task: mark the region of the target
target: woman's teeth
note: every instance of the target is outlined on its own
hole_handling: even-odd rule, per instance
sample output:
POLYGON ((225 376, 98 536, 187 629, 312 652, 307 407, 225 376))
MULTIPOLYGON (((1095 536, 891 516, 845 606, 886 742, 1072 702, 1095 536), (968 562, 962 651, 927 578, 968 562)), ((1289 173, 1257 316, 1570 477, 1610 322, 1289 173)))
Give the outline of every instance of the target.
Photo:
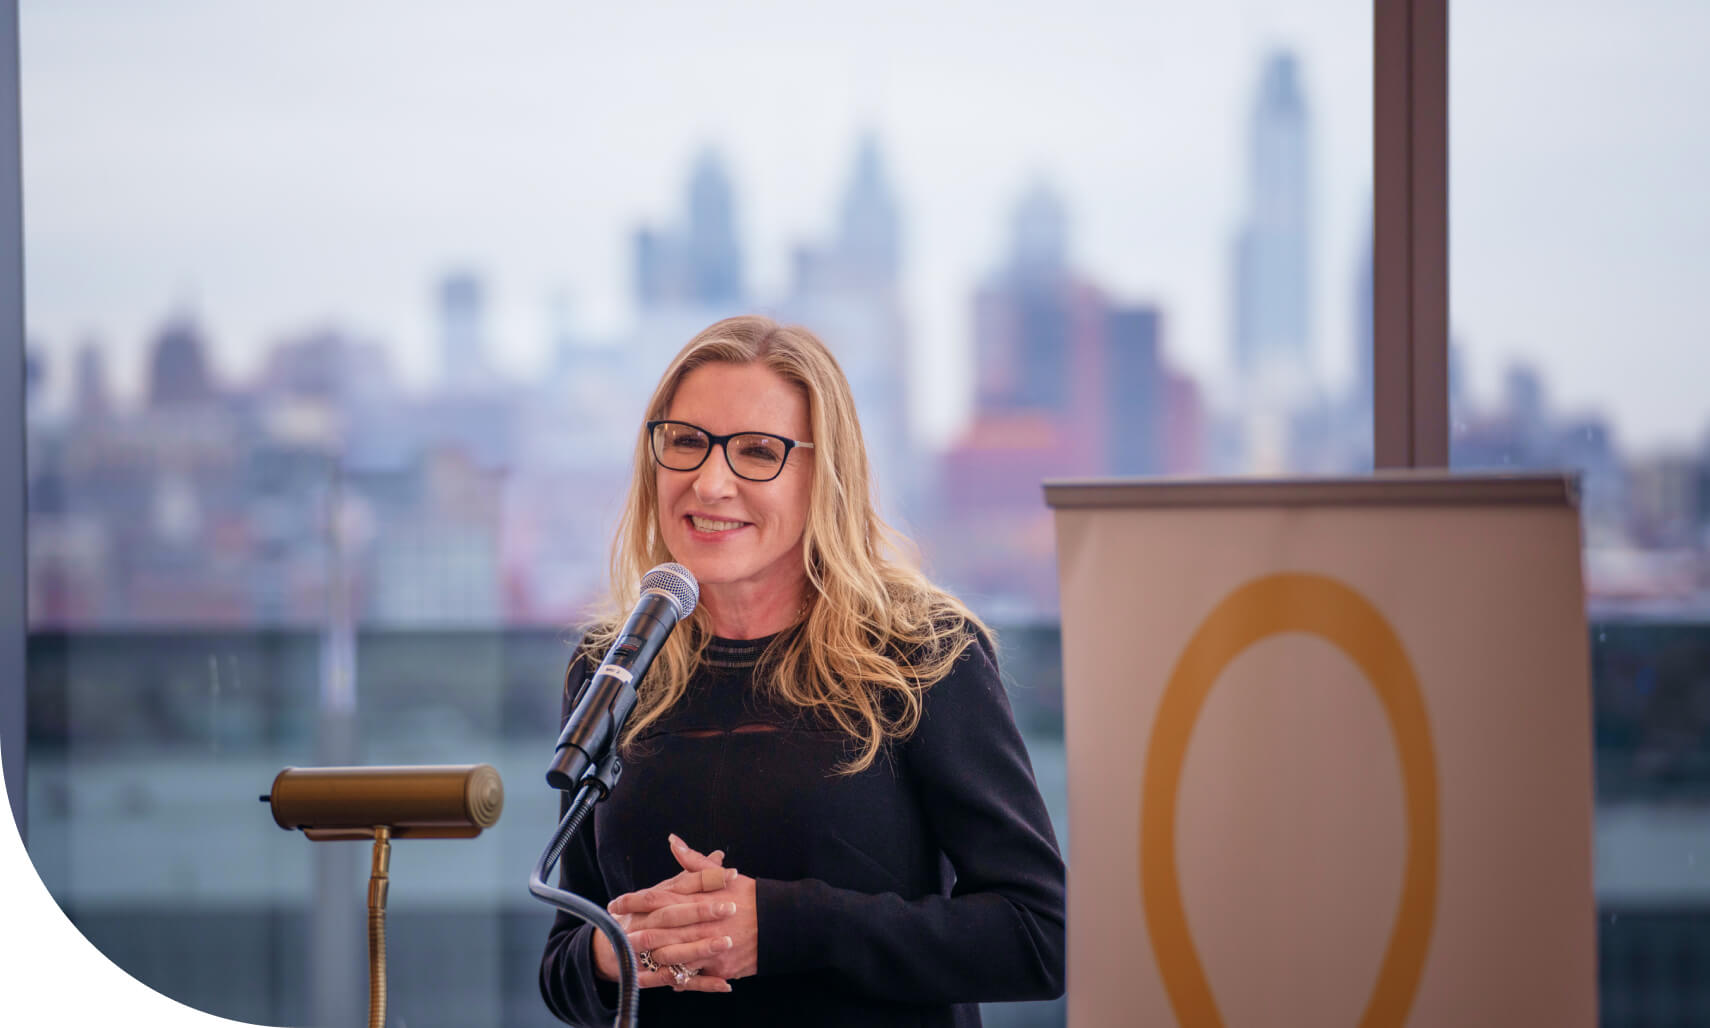
POLYGON ((715 520, 691 515, 691 521, 697 530, 709 532, 718 532, 731 530, 741 527, 745 523, 738 521, 731 521, 715 520))

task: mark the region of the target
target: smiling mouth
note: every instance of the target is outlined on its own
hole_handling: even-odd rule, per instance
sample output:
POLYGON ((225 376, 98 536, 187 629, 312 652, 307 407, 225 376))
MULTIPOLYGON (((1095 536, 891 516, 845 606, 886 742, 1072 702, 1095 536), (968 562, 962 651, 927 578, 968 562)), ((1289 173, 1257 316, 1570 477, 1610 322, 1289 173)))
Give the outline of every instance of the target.
POLYGON ((744 527, 746 523, 739 521, 730 521, 707 518, 695 515, 689 515, 688 518, 695 529, 704 532, 724 532, 744 527))

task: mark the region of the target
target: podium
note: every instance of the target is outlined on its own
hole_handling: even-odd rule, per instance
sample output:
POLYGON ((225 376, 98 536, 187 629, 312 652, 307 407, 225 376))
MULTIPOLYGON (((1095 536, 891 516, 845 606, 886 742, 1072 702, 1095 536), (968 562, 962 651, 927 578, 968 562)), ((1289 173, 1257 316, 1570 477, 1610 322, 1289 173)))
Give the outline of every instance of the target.
POLYGON ((1467 476, 1436 472, 1388 472, 1350 479, 1046 482, 1046 501, 1054 509, 1061 594, 1069 790, 1069 1024, 1592 1026, 1597 1018, 1589 658, 1574 480, 1561 475, 1467 476))

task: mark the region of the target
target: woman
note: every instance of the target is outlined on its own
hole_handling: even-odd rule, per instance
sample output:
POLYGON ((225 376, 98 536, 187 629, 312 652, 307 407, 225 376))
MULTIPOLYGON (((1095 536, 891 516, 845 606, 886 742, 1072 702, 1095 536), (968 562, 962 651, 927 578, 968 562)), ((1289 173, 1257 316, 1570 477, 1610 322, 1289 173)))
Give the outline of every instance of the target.
MULTIPOLYGON (((653 395, 636 449, 636 471, 614 545, 609 615, 589 631, 566 676, 565 711, 613 636, 645 570, 669 559, 687 566, 700 581, 700 605, 656 657, 622 737, 625 777, 563 856, 562 884, 616 913, 643 962, 642 1025, 978 1025, 977 1002, 1053 998, 1063 990, 1064 869, 982 625, 969 610, 896 555, 870 499, 868 463, 849 387, 833 356, 810 332, 752 316, 711 325, 677 355, 653 395)), ((617 958, 603 935, 560 913, 549 936, 539 979, 549 1009, 570 1023, 609 1024, 615 1015, 617 958)))

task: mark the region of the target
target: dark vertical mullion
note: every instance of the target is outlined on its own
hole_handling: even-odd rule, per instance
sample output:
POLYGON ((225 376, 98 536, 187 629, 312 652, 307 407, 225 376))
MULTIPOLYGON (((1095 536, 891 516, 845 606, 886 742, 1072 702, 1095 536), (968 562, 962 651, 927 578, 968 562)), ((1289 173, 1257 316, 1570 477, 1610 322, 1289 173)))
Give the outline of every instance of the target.
POLYGON ((1411 0, 1411 87, 1412 191, 1411 339, 1410 352, 1414 466, 1447 468, 1449 464, 1448 369, 1449 321, 1448 178, 1449 158, 1448 117, 1448 32, 1449 0, 1411 0))
POLYGON ((27 568, 26 511, 27 495, 25 347, 24 343, 18 6, 15 0, 0 2, 0 484, 0 603, 0 754, 6 790, 19 833, 27 839, 26 794, 26 721, 25 690, 27 614, 27 568))
POLYGON ((1449 454, 1448 406, 1447 51, 1448 0, 1376 0, 1374 12, 1374 318, 1373 389, 1374 463, 1377 468, 1447 467, 1449 454))

